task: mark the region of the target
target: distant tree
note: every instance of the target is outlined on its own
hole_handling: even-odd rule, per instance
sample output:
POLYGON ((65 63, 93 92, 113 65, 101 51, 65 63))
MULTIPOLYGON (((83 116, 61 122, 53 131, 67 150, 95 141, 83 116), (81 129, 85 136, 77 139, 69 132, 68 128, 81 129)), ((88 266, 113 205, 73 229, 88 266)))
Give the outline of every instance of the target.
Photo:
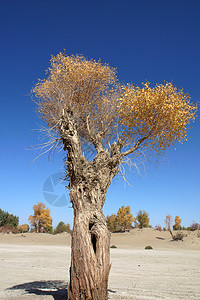
POLYGON ((162 229, 161 225, 156 225, 155 228, 157 230, 162 231, 162 229))
POLYGON ((119 225, 117 220, 117 216, 115 214, 111 214, 109 217, 109 214, 106 218, 107 226, 109 231, 111 232, 115 232, 119 231, 119 225))
POLYGON ((141 210, 140 209, 135 219, 136 226, 137 224, 140 229, 144 227, 148 227, 149 225, 150 217, 149 219, 149 215, 144 209, 143 211, 141 210))
POLYGON ((183 220, 178 217, 180 216, 176 216, 175 218, 175 222, 174 220, 175 224, 173 225, 173 229, 176 230, 180 230, 181 228, 181 221, 183 220))
POLYGON ((39 80, 33 91, 37 99, 39 113, 49 128, 46 132, 50 135, 50 140, 47 144, 51 150, 55 146, 61 145, 66 153, 66 178, 68 182, 67 186, 70 190, 70 198, 74 211, 74 221, 73 225, 70 282, 68 292, 68 299, 99 299, 103 300, 108 299, 108 282, 110 267, 110 238, 102 208, 105 202, 107 191, 114 177, 118 174, 120 165, 140 155, 149 155, 153 152, 160 153, 171 145, 186 139, 187 131, 187 126, 195 117, 197 107, 190 103, 189 95, 178 89, 171 83, 157 84, 154 88, 147 82, 140 87, 129 84, 125 85, 120 84, 116 76, 116 71, 107 64, 77 55, 67 56, 64 52, 52 57, 45 80, 39 80), (91 150, 93 150, 93 160, 91 160, 91 150))
MULTIPOLYGON (((53 228, 52 225, 51 226, 48 226, 45 228, 45 233, 53 234, 53 228)), ((52 223, 51 223, 52 224, 52 223)))
POLYGON ((24 233, 29 231, 29 225, 28 224, 24 224, 22 225, 18 225, 17 228, 19 231, 19 232, 24 233))
POLYGON ((132 225, 132 224, 134 221, 133 214, 132 216, 130 206, 125 207, 123 206, 118 210, 116 220, 121 231, 125 231, 131 229, 132 225))
POLYGON ((0 226, 6 226, 4 225, 11 227, 17 228, 17 227, 19 223, 19 217, 16 216, 12 214, 8 214, 10 213, 4 211, 0 209, 0 226))
POLYGON ((123 206, 118 210, 117 215, 113 214, 110 214, 112 215, 106 217, 107 224, 109 231, 114 232, 122 231, 123 232, 132 228, 132 224, 134 221, 134 219, 129 206, 125 207, 123 206))
POLYGON ((63 221, 60 221, 53 232, 55 234, 61 233, 64 232, 70 233, 71 232, 70 225, 69 223, 65 224, 63 221))
POLYGON ((173 237, 174 237, 171 229, 172 223, 172 216, 171 215, 167 215, 165 220, 166 228, 170 233, 173 239, 173 237))
POLYGON ((172 216, 171 215, 167 215, 165 219, 166 229, 169 230, 171 229, 172 223, 172 216))
POLYGON ((193 222, 190 226, 189 229, 192 231, 199 230, 200 228, 200 224, 198 223, 193 222))
POLYGON ((35 227, 35 230, 37 233, 45 231, 48 227, 52 227, 52 219, 50 215, 50 209, 46 208, 45 204, 41 202, 37 204, 39 205, 33 205, 34 215, 30 215, 28 221, 29 219, 30 224, 35 227))

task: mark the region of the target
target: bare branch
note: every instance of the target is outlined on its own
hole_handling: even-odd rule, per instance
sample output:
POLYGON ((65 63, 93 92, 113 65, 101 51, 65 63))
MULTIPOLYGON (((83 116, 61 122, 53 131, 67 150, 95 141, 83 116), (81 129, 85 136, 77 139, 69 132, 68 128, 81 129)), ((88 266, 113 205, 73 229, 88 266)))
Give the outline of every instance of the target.
MULTIPOLYGON (((45 148, 49 146, 49 148, 48 148, 37 156, 28 166, 28 167, 35 161, 40 157, 45 154, 49 152, 51 153, 53 151, 58 147, 61 143, 60 139, 56 139, 58 140, 49 141, 48 143, 41 144, 41 147, 37 148, 35 148, 31 149, 31 150, 40 149, 41 149, 45 148)), ((30 149, 28 149, 29 151, 30 149)))
POLYGON ((133 187, 128 181, 125 176, 125 169, 121 163, 119 166, 119 170, 120 174, 126 183, 133 188, 133 187))
POLYGON ((122 158, 132 153, 137 150, 142 143, 149 137, 149 133, 148 135, 140 139, 134 146, 135 147, 133 147, 126 151, 121 154, 121 156, 122 158))
POLYGON ((91 133, 90 126, 89 125, 89 121, 88 123, 89 119, 89 115, 87 115, 86 120, 86 124, 89 137, 90 141, 95 145, 95 141, 93 140, 95 140, 91 133))

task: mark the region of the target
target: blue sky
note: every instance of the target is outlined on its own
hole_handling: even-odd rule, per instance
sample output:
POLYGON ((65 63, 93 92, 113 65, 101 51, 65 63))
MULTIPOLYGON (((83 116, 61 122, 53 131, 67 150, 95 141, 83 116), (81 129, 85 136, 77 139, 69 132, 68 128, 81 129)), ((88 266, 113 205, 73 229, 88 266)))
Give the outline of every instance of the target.
MULTIPOLYGON (((200 49, 200 0, 170 0, 166 1, 154 0, 95 1, 33 0, 8 0, 0 2, 0 34, 1 38, 0 51, 0 82, 1 86, 0 95, 1 104, 0 117, 0 136, 1 140, 0 155, 0 182, 1 186, 0 195, 0 208, 20 216, 20 223, 27 223, 34 204, 42 201, 50 208, 54 226, 61 220, 72 224, 73 216, 73 210, 67 206, 59 208, 51 205, 43 198, 42 190, 43 184, 49 175, 63 171, 63 152, 56 154, 50 161, 47 154, 30 164, 38 153, 30 150, 26 150, 29 146, 38 144, 38 129, 41 123, 35 111, 35 106, 30 97, 30 91, 39 78, 43 78, 48 67, 51 54, 55 55, 66 48, 67 54, 82 54, 89 58, 101 59, 117 69, 119 78, 123 83, 130 82, 138 84, 146 80, 154 84, 169 81, 189 92, 193 102, 200 99, 199 91, 200 63, 199 53, 200 49)), ((134 170, 127 172, 127 179, 133 187, 126 184, 117 175, 109 189, 104 210, 105 214, 116 213, 119 207, 123 205, 130 205, 134 217, 139 209, 145 209, 150 215, 150 223, 154 226, 158 224, 164 225, 165 214, 179 215, 184 226, 189 226, 193 221, 200 222, 200 177, 199 173, 200 165, 200 133, 199 118, 197 118, 189 134, 188 142, 171 148, 165 153, 165 157, 151 164, 146 164, 145 169, 141 168, 141 176, 134 170)), ((57 186, 58 193, 63 193, 62 188, 57 186)))

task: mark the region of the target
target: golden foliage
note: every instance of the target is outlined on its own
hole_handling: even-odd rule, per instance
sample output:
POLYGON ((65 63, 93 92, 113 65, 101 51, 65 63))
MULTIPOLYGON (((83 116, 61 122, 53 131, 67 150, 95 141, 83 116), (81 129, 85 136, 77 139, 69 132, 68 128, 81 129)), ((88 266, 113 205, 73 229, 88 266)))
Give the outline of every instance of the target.
POLYGON ((121 231, 124 231, 131 228, 131 226, 134 221, 133 214, 132 216, 130 206, 125 207, 123 206, 120 208, 119 209, 117 213, 117 221, 119 224, 121 228, 121 231))
POLYGON ((175 216, 175 222, 174 229, 178 229, 177 230, 181 228, 181 221, 183 220, 178 217, 180 216, 175 216))
POLYGON ((29 228, 28 224, 24 224, 22 225, 18 225, 17 228, 20 232, 28 232, 29 228))
POLYGON ((60 53, 50 59, 50 66, 47 71, 47 78, 39 81, 32 91, 38 99, 38 108, 42 118, 47 122, 48 126, 59 134, 63 119, 68 111, 73 112, 74 117, 76 122, 76 126, 81 142, 94 145, 97 150, 97 144, 117 139, 122 141, 122 147, 127 151, 124 151, 124 156, 129 154, 142 147, 147 146, 146 148, 157 151, 164 150, 171 145, 187 140, 187 126, 195 117, 197 107, 190 102, 190 98, 188 93, 184 93, 182 89, 178 90, 172 83, 158 84, 151 89, 149 82, 143 83, 142 87, 136 86, 129 84, 125 86, 119 84, 116 75, 116 71, 108 65, 104 64, 100 61, 90 60, 81 55, 76 55, 68 56, 64 53, 60 53))
POLYGON ((117 216, 115 214, 111 214, 111 215, 106 217, 107 226, 109 231, 112 232, 116 232, 120 229, 119 228, 117 220, 117 216))
POLYGON ((132 224, 134 221, 133 214, 132 216, 130 206, 125 207, 123 206, 118 210, 117 215, 113 214, 109 216, 106 217, 107 224, 108 228, 111 232, 124 231, 131 229, 132 225, 132 224))
POLYGON ((35 227, 36 232, 40 232, 44 229, 50 227, 51 227, 52 223, 52 219, 50 215, 50 209, 46 208, 45 204, 41 202, 37 204, 39 205, 33 205, 34 215, 30 215, 28 221, 29 219, 30 224, 35 227))
POLYGON ((112 112, 116 110, 115 104, 117 91, 115 70, 106 64, 102 64, 101 61, 88 60, 83 56, 67 56, 61 53, 56 56, 52 56, 50 63, 50 67, 47 71, 48 75, 47 79, 40 80, 34 89, 32 90, 38 99, 39 111, 42 117, 47 123, 51 127, 59 130, 60 123, 63 116, 67 110, 72 110, 75 116, 77 124, 77 129, 80 135, 90 141, 94 135, 98 132, 104 135, 111 127, 112 120, 117 116, 112 112))
POLYGON ((149 225, 149 223, 150 219, 148 214, 144 209, 143 211, 141 210, 140 209, 135 219, 136 226, 137 224, 139 228, 148 227, 149 225))
POLYGON ((123 92, 119 109, 120 121, 124 126, 122 134, 123 138, 135 141, 145 138, 148 140, 148 145, 152 147, 155 150, 165 149, 176 142, 181 142, 182 140, 186 140, 187 132, 187 125, 190 123, 191 119, 194 120, 197 107, 190 103, 190 98, 188 93, 184 94, 183 89, 179 90, 171 83, 159 84, 152 88, 150 87, 150 83, 146 82, 141 89, 139 86, 128 85, 123 87, 123 92))

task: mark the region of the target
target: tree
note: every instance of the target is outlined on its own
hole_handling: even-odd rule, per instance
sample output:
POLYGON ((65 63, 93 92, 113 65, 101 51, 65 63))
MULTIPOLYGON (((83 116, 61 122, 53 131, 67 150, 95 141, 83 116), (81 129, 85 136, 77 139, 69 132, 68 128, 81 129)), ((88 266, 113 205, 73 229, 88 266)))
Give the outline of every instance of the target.
POLYGON ((16 216, 12 214, 8 214, 10 213, 4 211, 0 209, 0 226, 8 226, 12 227, 17 228, 17 227, 19 223, 19 217, 16 216))
POLYGON ((45 204, 41 202, 37 204, 39 205, 33 205, 34 215, 30 215, 28 221, 29 219, 30 224, 35 227, 35 231, 38 233, 43 231, 50 227, 52 227, 52 219, 50 215, 50 209, 46 208, 45 204))
POLYGON ((109 231, 111 232, 115 232, 119 231, 119 225, 117 220, 117 216, 115 214, 111 214, 111 215, 106 217, 107 226, 109 231))
POLYGON ((171 215, 167 215, 165 221, 166 226, 167 230, 169 230, 170 233, 173 239, 174 239, 174 237, 171 229, 172 223, 172 216, 171 215))
POLYGON ((55 229, 53 233, 55 234, 65 232, 70 233, 71 231, 70 226, 71 225, 67 223, 66 225, 63 221, 60 221, 55 229))
POLYGON ((117 215, 113 214, 111 216, 107 216, 106 218, 107 224, 109 231, 114 232, 121 231, 125 232, 124 231, 131 229, 132 224, 134 221, 134 219, 131 213, 130 207, 129 206, 125 207, 123 206, 118 210, 117 215))
POLYGON ((174 230, 179 230, 181 227, 181 221, 183 220, 178 217, 180 216, 176 216, 175 219, 174 223, 175 221, 175 223, 173 227, 174 230))
POLYGON ((198 230, 200 229, 200 224, 194 222, 190 225, 189 230, 193 231, 198 230))
POLYGON ((70 198, 74 211, 74 221, 72 237, 72 246, 70 276, 70 283, 68 289, 68 299, 99 299, 103 300, 108 298, 108 280, 110 268, 110 236, 102 210, 106 198, 106 194, 112 180, 118 173, 120 164, 124 163, 129 155, 129 160, 140 153, 151 154, 152 151, 160 152, 171 145, 186 139, 187 127, 191 120, 194 120, 197 107, 190 103, 189 95, 178 89, 170 83, 161 84, 151 88, 149 83, 145 83, 142 87, 131 85, 124 86, 119 83, 116 76, 116 70, 100 61, 88 60, 82 56, 68 56, 63 52, 56 56, 52 56, 46 78, 39 81, 33 90, 41 117, 48 125, 47 133, 50 137, 49 144, 49 149, 62 145, 66 155, 66 178, 70 192, 70 198), (91 150, 93 155, 91 160, 91 150))
POLYGON ((17 228, 19 231, 19 232, 24 233, 29 231, 29 225, 28 224, 24 224, 22 225, 18 225, 17 228))
POLYGON ((150 219, 148 214, 144 209, 143 211, 141 210, 140 209, 135 219, 136 225, 137 223, 140 229, 144 227, 148 227, 149 225, 149 223, 150 219))
POLYGON ((123 206, 120 208, 119 209, 117 213, 117 221, 119 225, 121 231, 125 231, 129 229, 131 229, 132 224, 134 221, 133 215, 131 213, 130 206, 125 207, 123 206))

